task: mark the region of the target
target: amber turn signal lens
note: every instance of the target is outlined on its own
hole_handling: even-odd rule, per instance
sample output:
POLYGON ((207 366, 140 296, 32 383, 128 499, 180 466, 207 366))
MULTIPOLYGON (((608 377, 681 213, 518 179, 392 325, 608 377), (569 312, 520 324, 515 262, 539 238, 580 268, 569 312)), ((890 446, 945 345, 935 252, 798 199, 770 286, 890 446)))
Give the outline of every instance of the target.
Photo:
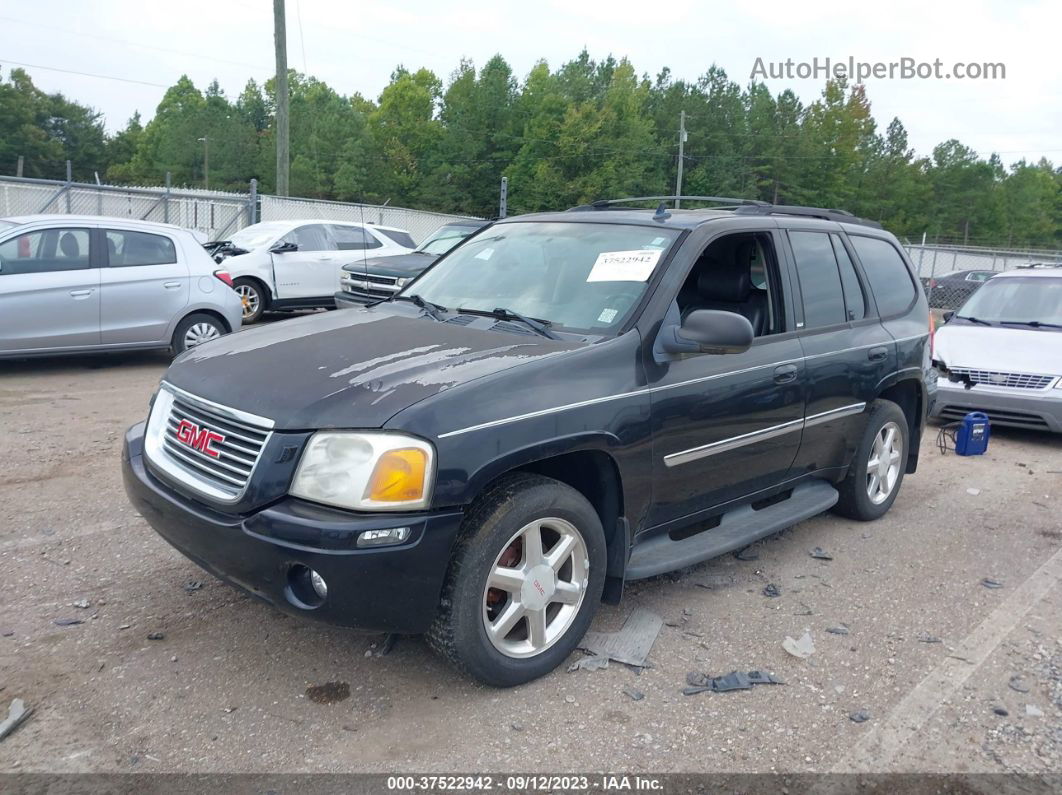
POLYGON ((381 456, 374 469, 366 495, 368 500, 379 502, 403 502, 420 500, 424 495, 428 457, 423 450, 412 448, 405 448, 388 451, 381 456))

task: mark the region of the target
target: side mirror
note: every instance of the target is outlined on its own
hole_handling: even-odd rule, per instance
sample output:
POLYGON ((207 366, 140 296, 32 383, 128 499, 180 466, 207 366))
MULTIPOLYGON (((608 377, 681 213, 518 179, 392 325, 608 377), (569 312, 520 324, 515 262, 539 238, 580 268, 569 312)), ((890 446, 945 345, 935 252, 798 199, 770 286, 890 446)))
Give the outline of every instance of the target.
POLYGON ((293 252, 298 250, 297 244, 290 242, 279 242, 269 249, 271 253, 278 254, 293 252))
POLYGON ((943 322, 946 323, 950 321, 956 312, 948 310, 950 311, 945 311, 942 315, 943 322))
POLYGON ((688 315, 679 326, 672 326, 662 329, 661 346, 666 353, 688 353, 695 352, 715 354, 735 354, 747 351, 754 340, 754 331, 748 319, 737 313, 715 310, 695 310, 688 315))

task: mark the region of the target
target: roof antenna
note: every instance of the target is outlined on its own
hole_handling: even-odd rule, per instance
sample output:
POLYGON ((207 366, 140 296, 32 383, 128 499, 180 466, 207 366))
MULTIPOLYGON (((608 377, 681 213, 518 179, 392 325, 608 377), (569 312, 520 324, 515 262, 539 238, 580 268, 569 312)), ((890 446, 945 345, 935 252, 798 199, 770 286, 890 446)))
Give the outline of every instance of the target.
POLYGON ((653 220, 658 221, 664 221, 671 217, 671 213, 667 209, 665 201, 661 201, 654 214, 653 220))

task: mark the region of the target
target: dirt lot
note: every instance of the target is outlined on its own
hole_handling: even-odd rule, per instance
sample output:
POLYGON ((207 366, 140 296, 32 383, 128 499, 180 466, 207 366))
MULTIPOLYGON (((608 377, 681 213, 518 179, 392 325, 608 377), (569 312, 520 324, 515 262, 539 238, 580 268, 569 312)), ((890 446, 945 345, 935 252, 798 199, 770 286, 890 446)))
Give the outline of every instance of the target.
POLYGON ((757 561, 723 560, 631 586, 621 606, 602 608, 594 629, 617 630, 634 607, 651 608, 667 621, 641 674, 616 662, 604 671, 558 672, 520 689, 497 692, 460 679, 416 638, 401 638, 387 656, 377 656, 383 638, 293 620, 208 577, 161 540, 129 507, 120 483, 119 446, 123 429, 141 419, 168 358, 152 354, 0 364, 0 703, 21 696, 36 712, 0 745, 0 771, 543 771, 1002 771, 1058 772, 1062 761, 1062 439, 998 430, 986 457, 940 457, 931 437, 924 443, 921 472, 907 479, 892 513, 872 525, 819 516, 757 546, 757 561), (720 674, 734 670, 769 669, 788 684, 726 694, 681 695, 689 670, 720 674), (810 628, 817 650, 806 662, 786 655, 780 643, 810 628), (331 682, 349 684, 350 697, 323 705, 307 697, 307 687, 331 682), (808 556, 813 546, 830 552, 830 562, 808 556), (780 598, 762 595, 768 582, 781 588, 780 598), (856 709, 870 712, 866 723, 849 720, 856 709), (81 625, 57 626, 56 619, 82 619, 81 625), (848 635, 826 632, 845 624, 848 635))

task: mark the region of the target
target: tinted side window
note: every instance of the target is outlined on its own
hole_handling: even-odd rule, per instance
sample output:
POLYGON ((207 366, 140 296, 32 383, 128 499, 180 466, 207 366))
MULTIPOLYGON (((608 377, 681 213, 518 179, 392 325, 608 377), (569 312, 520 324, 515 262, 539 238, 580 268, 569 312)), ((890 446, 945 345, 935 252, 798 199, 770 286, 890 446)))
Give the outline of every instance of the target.
POLYGON ((177 262, 175 246, 172 240, 165 236, 133 231, 106 230, 106 243, 108 251, 108 262, 111 267, 169 264, 177 262))
POLYGON ((898 314, 906 310, 915 299, 915 288, 908 270, 899 253, 888 241, 857 235, 850 235, 850 239, 860 260, 882 317, 898 314))
POLYGON ((297 228, 287 238, 297 245, 299 251, 327 251, 335 249, 324 225, 320 224, 312 224, 297 228))
POLYGON ((839 236, 832 233, 830 236, 837 260, 842 282, 847 310, 847 316, 850 321, 862 320, 865 316, 865 298, 854 266, 839 236))
POLYGON ((331 229, 338 250, 363 250, 381 247, 382 244, 360 227, 333 225, 331 229))
POLYGON ((398 230, 382 229, 375 230, 390 239, 397 244, 405 247, 414 248, 415 244, 411 236, 408 232, 398 230))
POLYGON ((90 241, 89 230, 76 228, 60 228, 36 231, 17 236, 0 244, 0 275, 89 269, 90 241))
POLYGON ((803 301, 806 328, 829 326, 846 322, 844 297, 835 257, 828 234, 816 232, 800 232, 790 231, 789 235, 795 258, 803 301))

